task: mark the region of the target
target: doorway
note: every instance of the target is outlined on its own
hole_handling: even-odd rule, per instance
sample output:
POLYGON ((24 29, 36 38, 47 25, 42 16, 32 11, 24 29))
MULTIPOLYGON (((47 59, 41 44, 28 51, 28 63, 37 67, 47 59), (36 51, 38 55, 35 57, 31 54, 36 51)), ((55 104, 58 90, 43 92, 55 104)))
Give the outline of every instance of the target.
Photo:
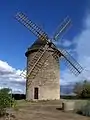
POLYGON ((35 87, 34 90, 34 99, 38 99, 38 87, 35 87))

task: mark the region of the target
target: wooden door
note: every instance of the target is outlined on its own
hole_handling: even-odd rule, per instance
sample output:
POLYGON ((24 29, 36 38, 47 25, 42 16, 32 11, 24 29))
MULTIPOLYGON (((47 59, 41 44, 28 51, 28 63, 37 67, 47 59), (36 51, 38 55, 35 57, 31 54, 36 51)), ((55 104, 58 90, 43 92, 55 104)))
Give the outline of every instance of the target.
POLYGON ((34 89, 34 99, 38 99, 38 88, 36 86, 34 89))

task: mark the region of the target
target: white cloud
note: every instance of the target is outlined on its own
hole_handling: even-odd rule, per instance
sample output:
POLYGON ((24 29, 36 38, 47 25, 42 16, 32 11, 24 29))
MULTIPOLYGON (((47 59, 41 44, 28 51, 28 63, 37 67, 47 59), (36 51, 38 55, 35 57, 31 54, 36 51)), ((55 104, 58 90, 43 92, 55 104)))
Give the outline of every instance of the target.
POLYGON ((21 93, 25 93, 25 79, 23 79, 20 75, 22 71, 21 70, 17 70, 8 64, 7 62, 0 60, 0 88, 4 87, 8 87, 12 89, 13 92, 18 93, 18 92, 21 93))
POLYGON ((60 46, 65 48, 69 48, 71 46, 75 44, 75 41, 72 42, 72 41, 66 39, 62 39, 60 40, 52 42, 57 46, 59 47, 60 46))
POLYGON ((69 47, 73 44, 75 43, 71 41, 66 39, 64 39, 61 41, 61 45, 64 47, 69 47))
POLYGON ((77 42, 77 46, 76 50, 78 54, 78 59, 83 66, 86 70, 90 70, 90 21, 89 23, 90 19, 90 14, 88 14, 84 20, 83 24, 83 28, 84 28, 80 34, 80 36, 79 34, 76 38, 78 39, 75 39, 79 42, 77 42))
MULTIPOLYGON (((77 53, 78 57, 77 61, 81 64, 84 69, 84 70, 80 76, 75 78, 76 77, 72 76, 70 72, 67 71, 69 70, 63 70, 62 72, 61 79, 62 77, 61 82, 61 83, 66 84, 67 82, 67 84, 71 82, 75 82, 75 81, 87 79, 90 80, 90 14, 88 13, 83 20, 82 27, 83 28, 81 32, 82 33, 79 33, 77 37, 76 35, 73 41, 77 41, 75 42, 76 44, 76 48, 74 50, 77 53), (62 82, 63 81, 65 82, 62 82)), ((73 53, 73 49, 71 50, 73 53)))

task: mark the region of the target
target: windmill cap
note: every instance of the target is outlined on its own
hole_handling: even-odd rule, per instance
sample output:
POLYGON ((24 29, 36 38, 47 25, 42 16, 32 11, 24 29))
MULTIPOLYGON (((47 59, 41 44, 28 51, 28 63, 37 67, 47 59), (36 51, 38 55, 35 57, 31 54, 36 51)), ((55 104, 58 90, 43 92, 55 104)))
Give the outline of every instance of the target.
MULTIPOLYGON (((27 58, 29 54, 33 52, 36 52, 41 46, 44 47, 47 42, 47 41, 39 39, 38 39, 30 46, 32 47, 29 47, 25 54, 25 55, 27 58)), ((54 46, 54 49, 56 49, 56 46, 54 46)))

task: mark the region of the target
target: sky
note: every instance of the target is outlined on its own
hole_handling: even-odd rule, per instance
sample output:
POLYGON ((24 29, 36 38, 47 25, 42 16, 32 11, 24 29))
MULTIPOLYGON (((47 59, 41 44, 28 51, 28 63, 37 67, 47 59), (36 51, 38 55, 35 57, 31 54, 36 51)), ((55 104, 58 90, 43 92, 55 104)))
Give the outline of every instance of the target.
POLYGON ((65 85, 70 83, 74 83, 79 80, 87 78, 88 80, 90 77, 89 73, 90 69, 89 67, 90 63, 90 21, 90 1, 88 0, 53 0, 52 2, 48 0, 38 0, 13 0, 15 1, 9 0, 0 0, 0 77, 0 88, 5 87, 9 87, 14 90, 12 91, 15 92, 24 93, 25 91, 25 79, 21 78, 19 75, 22 71, 26 65, 26 61, 25 52, 26 51, 28 47, 30 47, 37 38, 31 33, 15 19, 15 14, 18 12, 22 12, 26 14, 30 19, 36 23, 47 32, 50 37, 52 37, 57 27, 63 20, 66 16, 70 17, 72 21, 72 24, 70 28, 67 33, 65 33, 62 39, 61 38, 58 42, 54 43, 59 46, 60 45, 64 47, 82 66, 85 69, 80 77, 76 77, 70 73, 70 72, 63 63, 64 62, 60 62, 60 77, 61 75, 60 81, 62 85, 65 85))

